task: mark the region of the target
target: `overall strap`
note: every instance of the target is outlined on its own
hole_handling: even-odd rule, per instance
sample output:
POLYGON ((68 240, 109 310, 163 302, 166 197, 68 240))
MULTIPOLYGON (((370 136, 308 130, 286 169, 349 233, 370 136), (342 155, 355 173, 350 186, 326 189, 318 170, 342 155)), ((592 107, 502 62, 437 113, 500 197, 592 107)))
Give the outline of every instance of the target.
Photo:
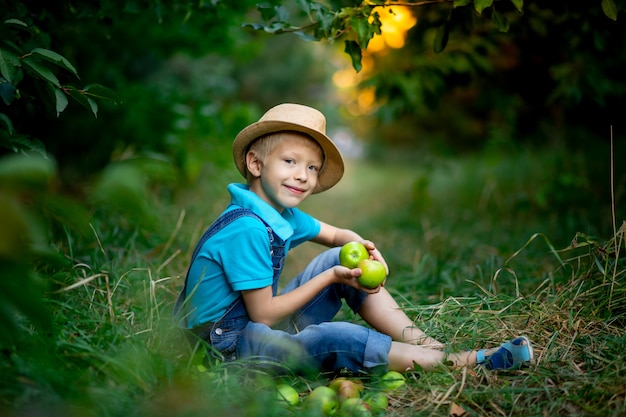
POLYGON ((172 312, 172 316, 174 320, 179 327, 187 328, 186 315, 182 316, 183 308, 185 301, 187 288, 188 278, 191 267, 202 247, 206 241, 222 229, 234 221, 242 217, 247 216, 255 218, 262 222, 267 229, 271 245, 274 240, 274 234, 272 230, 266 222, 249 209, 242 208, 238 208, 223 214, 206 230, 200 239, 193 252, 185 278, 183 287, 177 298, 172 312))

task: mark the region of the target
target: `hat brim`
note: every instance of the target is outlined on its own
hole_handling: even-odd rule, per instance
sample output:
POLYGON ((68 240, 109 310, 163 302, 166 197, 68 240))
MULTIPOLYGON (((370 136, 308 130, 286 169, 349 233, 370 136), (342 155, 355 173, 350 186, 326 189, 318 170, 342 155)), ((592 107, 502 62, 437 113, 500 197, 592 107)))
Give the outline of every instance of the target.
POLYGON ((318 183, 312 193, 318 193, 326 190, 332 187, 342 178, 344 171, 344 161, 339 150, 332 140, 327 136, 318 131, 299 124, 291 123, 286 121, 270 120, 263 120, 252 124, 243 129, 236 137, 233 143, 233 153, 234 161, 239 171, 245 178, 247 177, 246 156, 245 154, 249 145, 256 139, 268 134, 283 131, 294 131, 303 133, 314 139, 322 148, 324 155, 324 163, 318 177, 318 183))

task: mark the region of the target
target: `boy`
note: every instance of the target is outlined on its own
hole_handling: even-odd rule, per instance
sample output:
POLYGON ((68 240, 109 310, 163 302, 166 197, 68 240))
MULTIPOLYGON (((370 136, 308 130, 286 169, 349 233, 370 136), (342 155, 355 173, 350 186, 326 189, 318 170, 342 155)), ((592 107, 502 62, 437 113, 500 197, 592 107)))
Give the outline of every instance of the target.
POLYGON ((339 264, 339 247, 350 241, 363 242, 370 254, 370 258, 381 261, 389 272, 384 258, 373 242, 366 240, 353 231, 326 224, 297 209, 298 205, 310 195, 329 189, 341 179, 345 168, 340 152, 325 132, 326 119, 320 112, 307 106, 285 103, 268 110, 259 121, 243 129, 232 142, 235 164, 248 183, 228 185, 232 203, 202 237, 194 252, 186 281, 175 307, 175 316, 191 334, 207 342, 211 352, 223 360, 250 359, 276 368, 285 367, 296 370, 369 372, 376 368, 403 371, 411 370, 416 364, 427 370, 433 370, 445 363, 455 366, 471 366, 482 364, 489 369, 508 369, 530 360, 533 356, 531 344, 526 337, 518 337, 495 349, 446 354, 441 349, 443 345, 427 336, 414 325, 383 286, 373 289, 362 288, 357 281, 361 269, 349 269, 339 264), (289 249, 306 241, 312 241, 332 248, 319 255, 278 294, 278 282, 284 259, 289 249), (333 320, 343 300, 373 328, 333 320))

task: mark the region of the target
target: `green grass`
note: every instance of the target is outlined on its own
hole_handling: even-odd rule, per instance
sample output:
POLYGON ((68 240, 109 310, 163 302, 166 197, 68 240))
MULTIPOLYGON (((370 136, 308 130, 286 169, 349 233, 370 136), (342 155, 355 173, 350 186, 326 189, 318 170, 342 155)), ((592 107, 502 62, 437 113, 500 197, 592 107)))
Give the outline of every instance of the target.
MULTIPOLYGON (((336 188, 307 200, 303 208, 327 222, 354 229, 378 244, 392 271, 387 286, 418 326, 454 350, 496 345, 518 334, 527 334, 535 344, 536 362, 519 371, 491 373, 478 369, 444 370, 435 373, 413 372, 406 390, 391 394, 387 416, 449 416, 453 407, 461 407, 469 416, 568 415, 616 416, 626 414, 626 364, 624 359, 626 312, 624 237, 626 227, 618 217, 615 232, 596 239, 613 221, 600 210, 602 225, 578 203, 585 191, 583 178, 566 190, 564 178, 573 174, 563 171, 556 152, 526 152, 513 156, 482 155, 453 160, 417 158, 409 163, 394 161, 350 161, 345 179, 336 188)), ((287 408, 275 405, 272 388, 278 381, 246 364, 211 363, 205 369, 171 324, 170 308, 182 283, 188 257, 197 238, 228 201, 224 186, 238 176, 209 170, 201 183, 179 192, 175 203, 157 207, 160 227, 157 234, 145 235, 113 229, 112 221, 93 226, 92 246, 78 241, 72 249, 77 255, 72 268, 49 274, 43 269, 39 274, 52 283, 45 298, 53 321, 48 329, 21 320, 21 335, 0 341, 3 356, 0 366, 0 415, 94 416, 285 416, 308 415, 302 406, 287 408)), ((285 278, 293 275, 323 248, 309 243, 293 250, 286 265, 285 278)), ((302 397, 325 379, 288 376, 280 380, 298 387, 302 397)), ((375 390, 375 384, 365 375, 366 390, 375 390)), ((343 318, 356 319, 344 311, 343 318)))

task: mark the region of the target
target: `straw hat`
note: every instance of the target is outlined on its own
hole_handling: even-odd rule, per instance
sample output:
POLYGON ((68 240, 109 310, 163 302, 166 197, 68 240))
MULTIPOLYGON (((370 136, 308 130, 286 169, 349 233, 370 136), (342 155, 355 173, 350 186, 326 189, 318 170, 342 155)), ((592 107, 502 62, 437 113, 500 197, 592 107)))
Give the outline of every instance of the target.
POLYGON ((245 155, 249 146, 254 140, 267 134, 282 131, 295 131, 304 133, 318 142, 324 152, 324 162, 318 178, 318 183, 313 193, 319 193, 332 187, 340 180, 344 172, 344 163, 340 152, 334 143, 326 134, 326 120, 323 114, 314 108, 298 104, 284 103, 269 109, 259 120, 240 131, 233 143, 233 155, 236 166, 241 174, 246 178, 247 170, 245 160, 245 155))

